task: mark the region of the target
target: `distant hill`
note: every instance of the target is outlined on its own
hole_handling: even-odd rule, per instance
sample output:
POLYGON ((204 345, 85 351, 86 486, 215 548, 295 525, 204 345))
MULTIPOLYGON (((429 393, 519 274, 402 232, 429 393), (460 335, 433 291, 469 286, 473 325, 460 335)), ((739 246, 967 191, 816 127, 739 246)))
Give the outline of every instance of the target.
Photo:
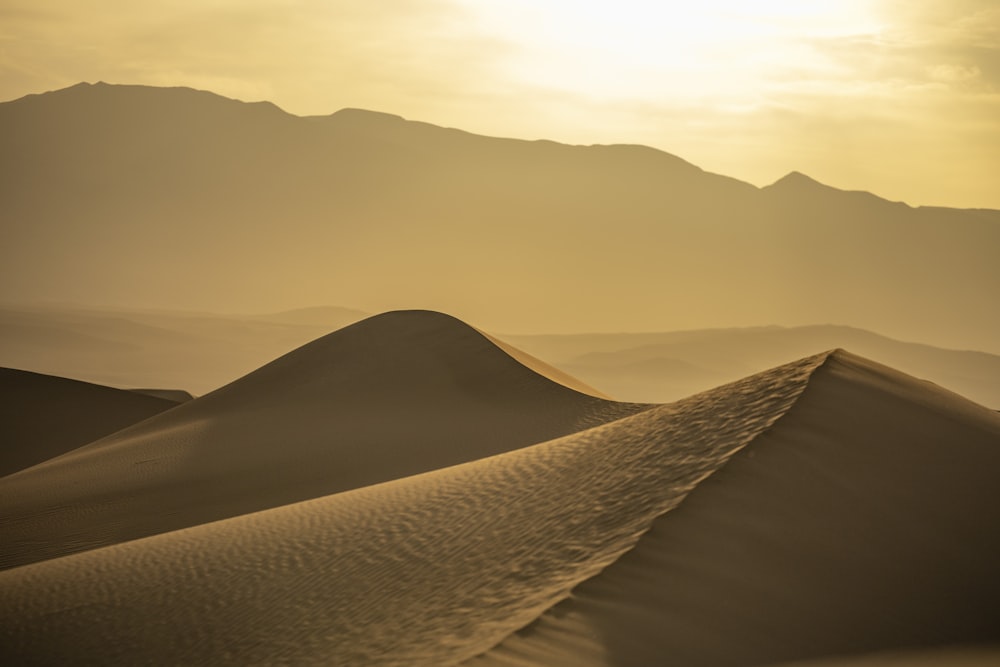
POLYGON ((1000 309, 990 307, 1000 290, 1000 211, 915 208, 865 193, 839 191, 795 173, 764 189, 709 172, 666 153, 642 146, 581 146, 485 137, 353 108, 322 117, 295 117, 268 103, 243 103, 192 89, 120 86, 90 83, 0 104, 0 217, 5 225, 0 256, 0 301, 29 303, 47 300, 217 312, 272 312, 319 303, 352 303, 371 311, 424 306, 454 313, 493 329, 512 331, 601 331, 611 322, 623 330, 673 330, 770 324, 795 325, 833 321, 947 347, 1000 352, 1000 309))
POLYGON ((0 364, 45 373, 127 388, 179 388, 198 395, 214 390, 269 361, 305 343, 363 318, 365 314, 350 309, 330 307, 266 315, 213 315, 198 313, 62 307, 0 307, 0 364))
MULTIPOLYGON (((365 317, 359 310, 331 306, 269 315, 240 316, 99 309, 0 307, 0 365, 123 387, 177 387, 202 396, 290 350, 365 317)), ((1000 356, 981 352, 953 350, 896 340, 852 327, 827 325, 800 327, 765 327, 630 334, 515 335, 499 332, 496 336, 549 363, 616 399, 641 402, 670 402, 820 350, 840 347, 883 360, 910 374, 938 383, 986 406, 1000 409, 1000 356)))
POLYGON ((652 402, 673 401, 822 349, 845 348, 871 358, 876 358, 910 374, 946 387, 988 407, 1000 410, 1000 356, 974 351, 951 350, 895 340, 867 331, 845 326, 824 325, 786 328, 766 327, 639 334, 611 334, 528 336, 509 335, 504 337, 521 348, 552 363, 621 400, 652 402))

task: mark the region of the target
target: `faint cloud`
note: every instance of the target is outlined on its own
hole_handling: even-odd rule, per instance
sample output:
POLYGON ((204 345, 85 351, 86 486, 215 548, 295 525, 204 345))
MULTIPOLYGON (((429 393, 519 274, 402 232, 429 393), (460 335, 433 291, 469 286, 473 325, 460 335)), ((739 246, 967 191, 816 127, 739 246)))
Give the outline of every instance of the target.
POLYGON ((949 83, 965 82, 980 77, 982 73, 979 67, 974 65, 969 66, 950 64, 931 65, 927 69, 928 76, 934 80, 949 83))

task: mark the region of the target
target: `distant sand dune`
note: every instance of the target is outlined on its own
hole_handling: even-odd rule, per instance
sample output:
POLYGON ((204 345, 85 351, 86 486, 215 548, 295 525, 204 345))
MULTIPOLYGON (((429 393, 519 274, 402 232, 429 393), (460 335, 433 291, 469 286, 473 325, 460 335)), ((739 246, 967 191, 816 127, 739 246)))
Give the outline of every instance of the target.
POLYGON ((474 329, 444 314, 407 310, 374 317, 321 338, 212 393, 177 407, 172 412, 1 482, 0 492, 6 500, 0 510, 0 566, 9 567, 342 491, 468 461, 548 440, 637 412, 649 406, 616 403, 572 390, 540 374, 549 367, 520 355, 537 370, 531 370, 474 329))
POLYGON ((148 388, 137 388, 127 390, 132 392, 162 398, 178 404, 191 400, 195 397, 188 392, 183 390, 148 388))
POLYGON ((137 394, 108 387, 20 370, 0 367, 0 476, 8 475, 62 454, 176 406, 177 402, 166 398, 137 394))

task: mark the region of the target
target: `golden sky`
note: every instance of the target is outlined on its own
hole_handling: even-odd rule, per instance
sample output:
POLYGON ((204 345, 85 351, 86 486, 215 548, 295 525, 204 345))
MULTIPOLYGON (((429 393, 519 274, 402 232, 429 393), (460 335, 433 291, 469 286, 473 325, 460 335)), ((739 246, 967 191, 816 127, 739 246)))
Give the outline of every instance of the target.
POLYGON ((485 134, 584 143, 643 143, 674 153, 706 169, 764 185, 795 169, 836 187, 868 190, 913 204, 1000 208, 1000 4, 997 0, 607 0, 153 0, 0 0, 0 100, 88 81, 191 86, 246 100, 270 100, 295 115, 327 114, 344 107, 368 108, 485 134))

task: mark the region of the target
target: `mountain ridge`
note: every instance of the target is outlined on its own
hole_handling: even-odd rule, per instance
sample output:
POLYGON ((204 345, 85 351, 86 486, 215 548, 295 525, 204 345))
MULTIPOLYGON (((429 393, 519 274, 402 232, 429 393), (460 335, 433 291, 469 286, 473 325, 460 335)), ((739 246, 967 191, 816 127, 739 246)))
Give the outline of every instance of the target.
POLYGON ((900 338, 919 330, 927 344, 1000 351, 1000 315, 977 306, 1000 289, 993 251, 1000 243, 1000 214, 963 209, 911 208, 872 195, 829 188, 758 187, 701 169, 664 151, 633 145, 585 146, 489 137, 365 112, 303 118, 202 92, 142 87, 92 86, 0 103, 0 168, 10 176, 0 183, 0 215, 12 222, 0 265, 0 301, 83 301, 97 292, 108 305, 137 304, 179 310, 265 312, 287 309, 287 293, 306 303, 352 302, 370 313, 415 305, 452 312, 496 330, 589 330, 599 326, 590 299, 607 304, 600 318, 634 330, 671 330, 835 320, 900 338), (651 297, 671 304, 671 308, 649 309, 651 297), (485 321, 474 304, 493 303, 485 321))

